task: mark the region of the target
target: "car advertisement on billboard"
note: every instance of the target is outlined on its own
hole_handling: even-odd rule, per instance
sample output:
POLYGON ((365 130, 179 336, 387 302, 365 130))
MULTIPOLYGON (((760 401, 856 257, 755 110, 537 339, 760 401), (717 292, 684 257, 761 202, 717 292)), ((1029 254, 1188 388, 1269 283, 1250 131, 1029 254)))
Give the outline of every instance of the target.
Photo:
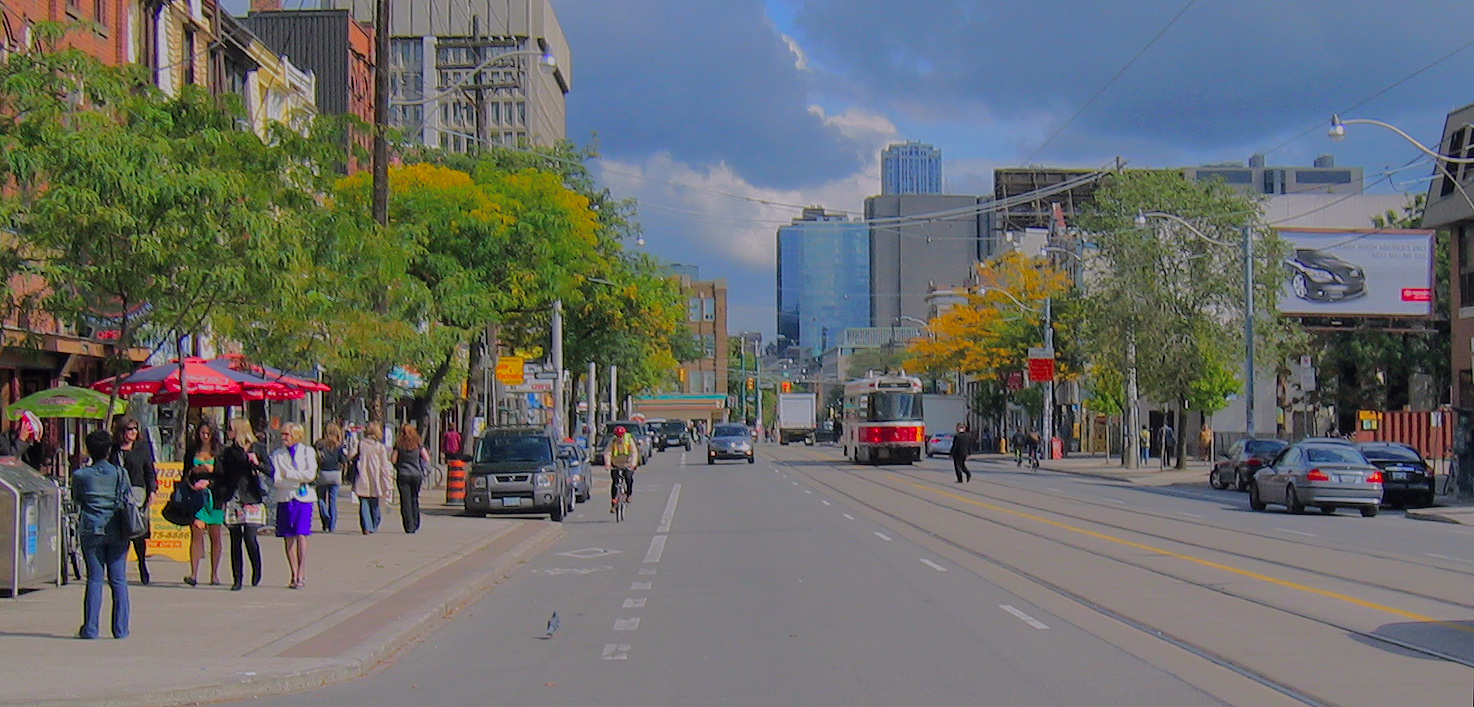
POLYGON ((1287 229, 1278 232, 1291 249, 1282 262, 1283 288, 1279 300, 1279 310, 1286 315, 1327 316, 1426 317, 1432 314, 1434 232, 1430 230, 1343 230, 1287 229))

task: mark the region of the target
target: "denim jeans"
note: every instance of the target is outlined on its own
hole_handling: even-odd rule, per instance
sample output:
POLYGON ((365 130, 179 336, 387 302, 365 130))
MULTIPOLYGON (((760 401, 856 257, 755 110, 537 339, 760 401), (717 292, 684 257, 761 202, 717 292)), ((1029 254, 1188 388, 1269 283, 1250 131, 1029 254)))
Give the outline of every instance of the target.
POLYGON ((129 634, 130 608, 126 575, 127 540, 105 536, 82 536, 82 552, 86 565, 86 582, 84 598, 84 621, 78 636, 85 638, 94 638, 98 637, 104 578, 111 589, 112 603, 111 627, 113 638, 126 638, 129 634))
POLYGON ((316 489, 318 500, 318 512, 322 525, 323 532, 331 533, 335 531, 337 518, 337 501, 338 485, 318 485, 316 489))
POLYGON ((380 499, 376 497, 359 497, 360 508, 359 510, 361 530, 366 533, 372 533, 377 531, 381 522, 380 499))

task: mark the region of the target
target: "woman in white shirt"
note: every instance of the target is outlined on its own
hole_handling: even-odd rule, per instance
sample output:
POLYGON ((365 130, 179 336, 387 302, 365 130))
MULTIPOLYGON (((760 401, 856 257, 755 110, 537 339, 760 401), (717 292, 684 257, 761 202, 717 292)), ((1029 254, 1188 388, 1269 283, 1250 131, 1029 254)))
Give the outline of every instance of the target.
POLYGON ((273 499, 277 505, 276 527, 278 536, 284 539, 285 550, 292 578, 289 587, 296 589, 305 586, 305 565, 307 550, 307 538, 311 533, 312 520, 317 499, 313 486, 317 477, 316 451, 304 443, 304 430, 300 424, 290 423, 283 427, 283 446, 271 454, 275 469, 273 499))

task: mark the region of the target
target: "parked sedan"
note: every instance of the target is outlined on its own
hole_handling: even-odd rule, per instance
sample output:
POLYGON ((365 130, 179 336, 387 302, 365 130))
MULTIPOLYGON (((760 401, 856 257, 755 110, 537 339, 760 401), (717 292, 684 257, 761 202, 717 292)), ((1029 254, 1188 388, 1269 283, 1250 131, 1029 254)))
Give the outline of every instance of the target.
POLYGON ((928 437, 926 444, 926 454, 928 458, 938 455, 949 455, 953 446, 954 434, 950 433, 936 433, 928 437))
POLYGON ((1399 508, 1409 502, 1424 506, 1433 506, 1435 495, 1435 474, 1417 450, 1405 444, 1393 442, 1366 442, 1355 446, 1370 463, 1383 471, 1384 502, 1399 508))
POLYGON ((588 457, 583 447, 579 445, 563 443, 559 447, 568 474, 569 482, 572 487, 576 502, 586 502, 591 496, 591 466, 588 461, 588 457))
POLYGON ((746 459, 748 463, 755 463, 753 448, 752 433, 747 426, 739 424, 717 424, 707 444, 708 465, 713 464, 719 459, 746 459))
POLYGON ((1225 489, 1232 485, 1237 491, 1246 491, 1257 470, 1267 464, 1282 450, 1288 446, 1288 442, 1271 438, 1252 438, 1236 441, 1218 461, 1210 472, 1210 483, 1214 489, 1225 489))
POLYGON ((1250 507, 1258 512, 1271 503, 1285 506, 1291 514, 1303 513, 1307 506, 1317 506, 1324 514, 1332 514, 1338 508, 1356 508, 1364 518, 1376 516, 1383 496, 1383 473, 1350 444, 1305 440, 1285 448, 1270 465, 1259 469, 1249 487, 1250 507))

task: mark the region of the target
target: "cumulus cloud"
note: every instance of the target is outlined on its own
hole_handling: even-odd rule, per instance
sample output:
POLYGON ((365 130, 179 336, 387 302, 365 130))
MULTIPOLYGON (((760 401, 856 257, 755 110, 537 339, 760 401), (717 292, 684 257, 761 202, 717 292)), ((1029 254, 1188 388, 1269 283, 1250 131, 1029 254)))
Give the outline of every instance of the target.
POLYGON ((744 0, 643 0, 639 2, 596 0, 556 0, 554 4, 574 51, 575 90, 569 94, 569 135, 579 141, 596 132, 602 151, 618 159, 639 160, 665 150, 676 160, 702 166, 723 163, 748 182, 772 188, 791 189, 821 184, 852 173, 861 166, 853 143, 809 111, 807 78, 795 65, 795 54, 759 4, 744 0))
MULTIPOLYGON (((1197 3, 1069 129, 1100 142, 1136 138, 1192 149, 1247 143, 1322 118, 1403 77, 1453 48, 1450 44, 1391 40, 1427 36, 1429 27, 1467 26, 1474 18, 1474 4, 1403 4, 1394 9, 1376 0, 1249 0, 1235 3, 1197 3)), ((918 120, 949 120, 971 115, 983 121, 1024 114, 1048 116, 1050 133, 1132 58, 1184 6, 1183 0, 1037 0, 1025 3, 973 0, 795 0, 794 30, 814 65, 864 80, 843 82, 853 101, 902 112, 918 120)), ((1389 105, 1415 103, 1439 113, 1470 98, 1452 77, 1463 64, 1455 60, 1444 66, 1442 84, 1433 84, 1435 72, 1389 96, 1389 105)), ((1057 147, 1045 156, 1071 155, 1057 147)))

